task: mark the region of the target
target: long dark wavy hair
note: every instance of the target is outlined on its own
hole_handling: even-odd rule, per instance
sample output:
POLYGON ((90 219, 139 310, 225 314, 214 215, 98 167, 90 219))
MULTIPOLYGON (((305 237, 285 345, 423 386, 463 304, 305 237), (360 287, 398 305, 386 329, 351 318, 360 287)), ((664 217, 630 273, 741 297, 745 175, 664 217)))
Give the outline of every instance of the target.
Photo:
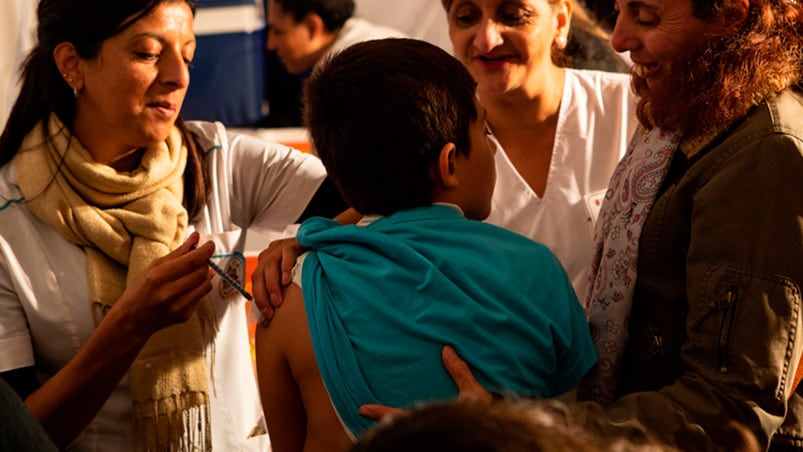
MULTIPOLYGON (((657 127, 667 130, 684 131, 687 136, 694 136, 728 124, 741 117, 762 101, 787 88, 803 89, 803 8, 798 0, 750 0, 747 19, 741 28, 730 35, 712 37, 704 48, 694 54, 686 61, 676 61, 672 68, 672 77, 664 87, 653 92, 648 89, 642 78, 634 77, 633 84, 637 94, 642 95, 637 112, 640 122, 648 128, 657 127)), ((733 16, 735 0, 692 0, 693 14, 700 19, 709 20, 716 18, 733 16)))
MULTIPOLYGON (((22 67, 21 90, 12 109, 0 139, 0 167, 11 161, 19 150, 25 137, 38 123, 42 124, 46 139, 52 135, 48 129, 48 118, 51 112, 55 113, 68 129, 72 129, 76 106, 72 89, 61 76, 53 57, 54 47, 63 42, 72 42, 81 58, 90 59, 97 56, 105 40, 121 32, 165 2, 186 2, 195 13, 195 0, 40 0, 37 12, 38 21, 37 32, 38 42, 25 59, 22 67)), ((180 117, 176 123, 188 147, 188 159, 184 175, 184 204, 191 218, 204 208, 208 193, 206 169, 202 151, 180 117)))

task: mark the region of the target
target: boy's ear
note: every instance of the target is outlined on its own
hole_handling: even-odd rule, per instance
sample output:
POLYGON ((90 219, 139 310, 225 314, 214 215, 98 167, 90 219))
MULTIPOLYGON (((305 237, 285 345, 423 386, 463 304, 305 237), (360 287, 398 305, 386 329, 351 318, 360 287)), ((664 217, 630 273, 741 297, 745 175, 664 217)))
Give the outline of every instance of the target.
POLYGON ((443 146, 440 152, 437 169, 438 177, 443 186, 448 187, 454 187, 459 185, 459 180, 457 176, 456 165, 457 167, 456 157, 457 153, 455 143, 449 142, 443 146))
POLYGON ((318 38, 325 30, 323 19, 319 15, 314 13, 309 13, 304 20, 304 24, 308 32, 308 35, 311 40, 318 38))

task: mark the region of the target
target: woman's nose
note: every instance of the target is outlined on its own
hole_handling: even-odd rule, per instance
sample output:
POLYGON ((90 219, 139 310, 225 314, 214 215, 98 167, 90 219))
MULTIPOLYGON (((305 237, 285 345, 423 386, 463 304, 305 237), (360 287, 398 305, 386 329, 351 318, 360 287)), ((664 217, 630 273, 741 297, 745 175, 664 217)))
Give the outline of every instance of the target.
POLYGON ((164 52, 162 58, 162 64, 160 68, 162 79, 165 83, 172 84, 179 88, 186 88, 189 84, 190 75, 189 74, 189 65, 180 52, 164 52))
POLYGON ((491 51, 498 46, 502 44, 503 40, 499 24, 491 20, 483 20, 478 26, 479 28, 474 40, 474 46, 480 51, 486 53, 491 51))
POLYGON ((632 26, 629 21, 620 14, 617 18, 614 29, 611 35, 611 46, 618 52, 634 51, 637 46, 638 40, 635 34, 632 26))

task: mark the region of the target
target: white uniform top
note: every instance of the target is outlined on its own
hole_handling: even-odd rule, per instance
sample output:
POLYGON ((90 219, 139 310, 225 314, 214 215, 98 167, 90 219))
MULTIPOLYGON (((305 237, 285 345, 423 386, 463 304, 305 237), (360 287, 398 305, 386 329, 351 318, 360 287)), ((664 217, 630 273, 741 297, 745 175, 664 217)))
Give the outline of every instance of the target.
MULTIPOLYGON (((21 198, 12 163, 0 168, 0 321, 0 372, 35 365, 38 380, 43 383, 66 364, 96 329, 90 310, 85 254, 81 248, 70 243, 60 234, 34 217, 25 205, 14 201, 21 198)), ((265 231, 280 230, 297 219, 324 178, 325 170, 318 159, 281 145, 264 142, 252 137, 227 133, 221 123, 188 123, 197 136, 206 156, 212 193, 202 216, 190 226, 201 233, 201 243, 212 239, 216 245, 214 260, 243 284, 246 278, 243 252, 247 228, 265 231)), ((207 348, 207 360, 215 365, 210 380, 211 413, 213 448, 220 451, 269 450, 269 440, 266 434, 249 437, 264 424, 250 353, 244 298, 215 275, 209 297, 215 308, 219 327, 213 355, 207 348)), ((128 381, 125 377, 95 419, 80 437, 72 451, 128 451, 132 449, 131 428, 131 402, 128 381)))
POLYGON ((516 232, 546 245, 556 256, 566 269, 578 297, 583 297, 588 284, 587 277, 591 259, 594 226, 600 203, 607 189, 610 177, 616 165, 625 152, 630 138, 636 127, 635 98, 630 89, 630 78, 625 74, 567 69, 547 183, 543 197, 538 196, 515 169, 501 146, 495 156, 497 176, 491 212, 486 221, 516 232))

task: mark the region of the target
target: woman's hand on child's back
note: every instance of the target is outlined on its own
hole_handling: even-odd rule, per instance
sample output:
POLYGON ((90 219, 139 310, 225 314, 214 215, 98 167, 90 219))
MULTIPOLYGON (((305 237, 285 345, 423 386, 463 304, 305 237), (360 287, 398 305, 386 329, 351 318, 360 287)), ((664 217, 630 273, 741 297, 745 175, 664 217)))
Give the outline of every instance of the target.
MULTIPOLYGON (((442 347, 442 361, 446 370, 451 376, 458 388, 457 401, 470 400, 474 400, 489 403, 493 400, 493 395, 482 387, 476 379, 465 361, 461 359, 454 349, 449 345, 442 347)), ((387 416, 393 416, 405 411, 404 409, 373 404, 364 404, 359 409, 360 415, 377 421, 387 416)))

